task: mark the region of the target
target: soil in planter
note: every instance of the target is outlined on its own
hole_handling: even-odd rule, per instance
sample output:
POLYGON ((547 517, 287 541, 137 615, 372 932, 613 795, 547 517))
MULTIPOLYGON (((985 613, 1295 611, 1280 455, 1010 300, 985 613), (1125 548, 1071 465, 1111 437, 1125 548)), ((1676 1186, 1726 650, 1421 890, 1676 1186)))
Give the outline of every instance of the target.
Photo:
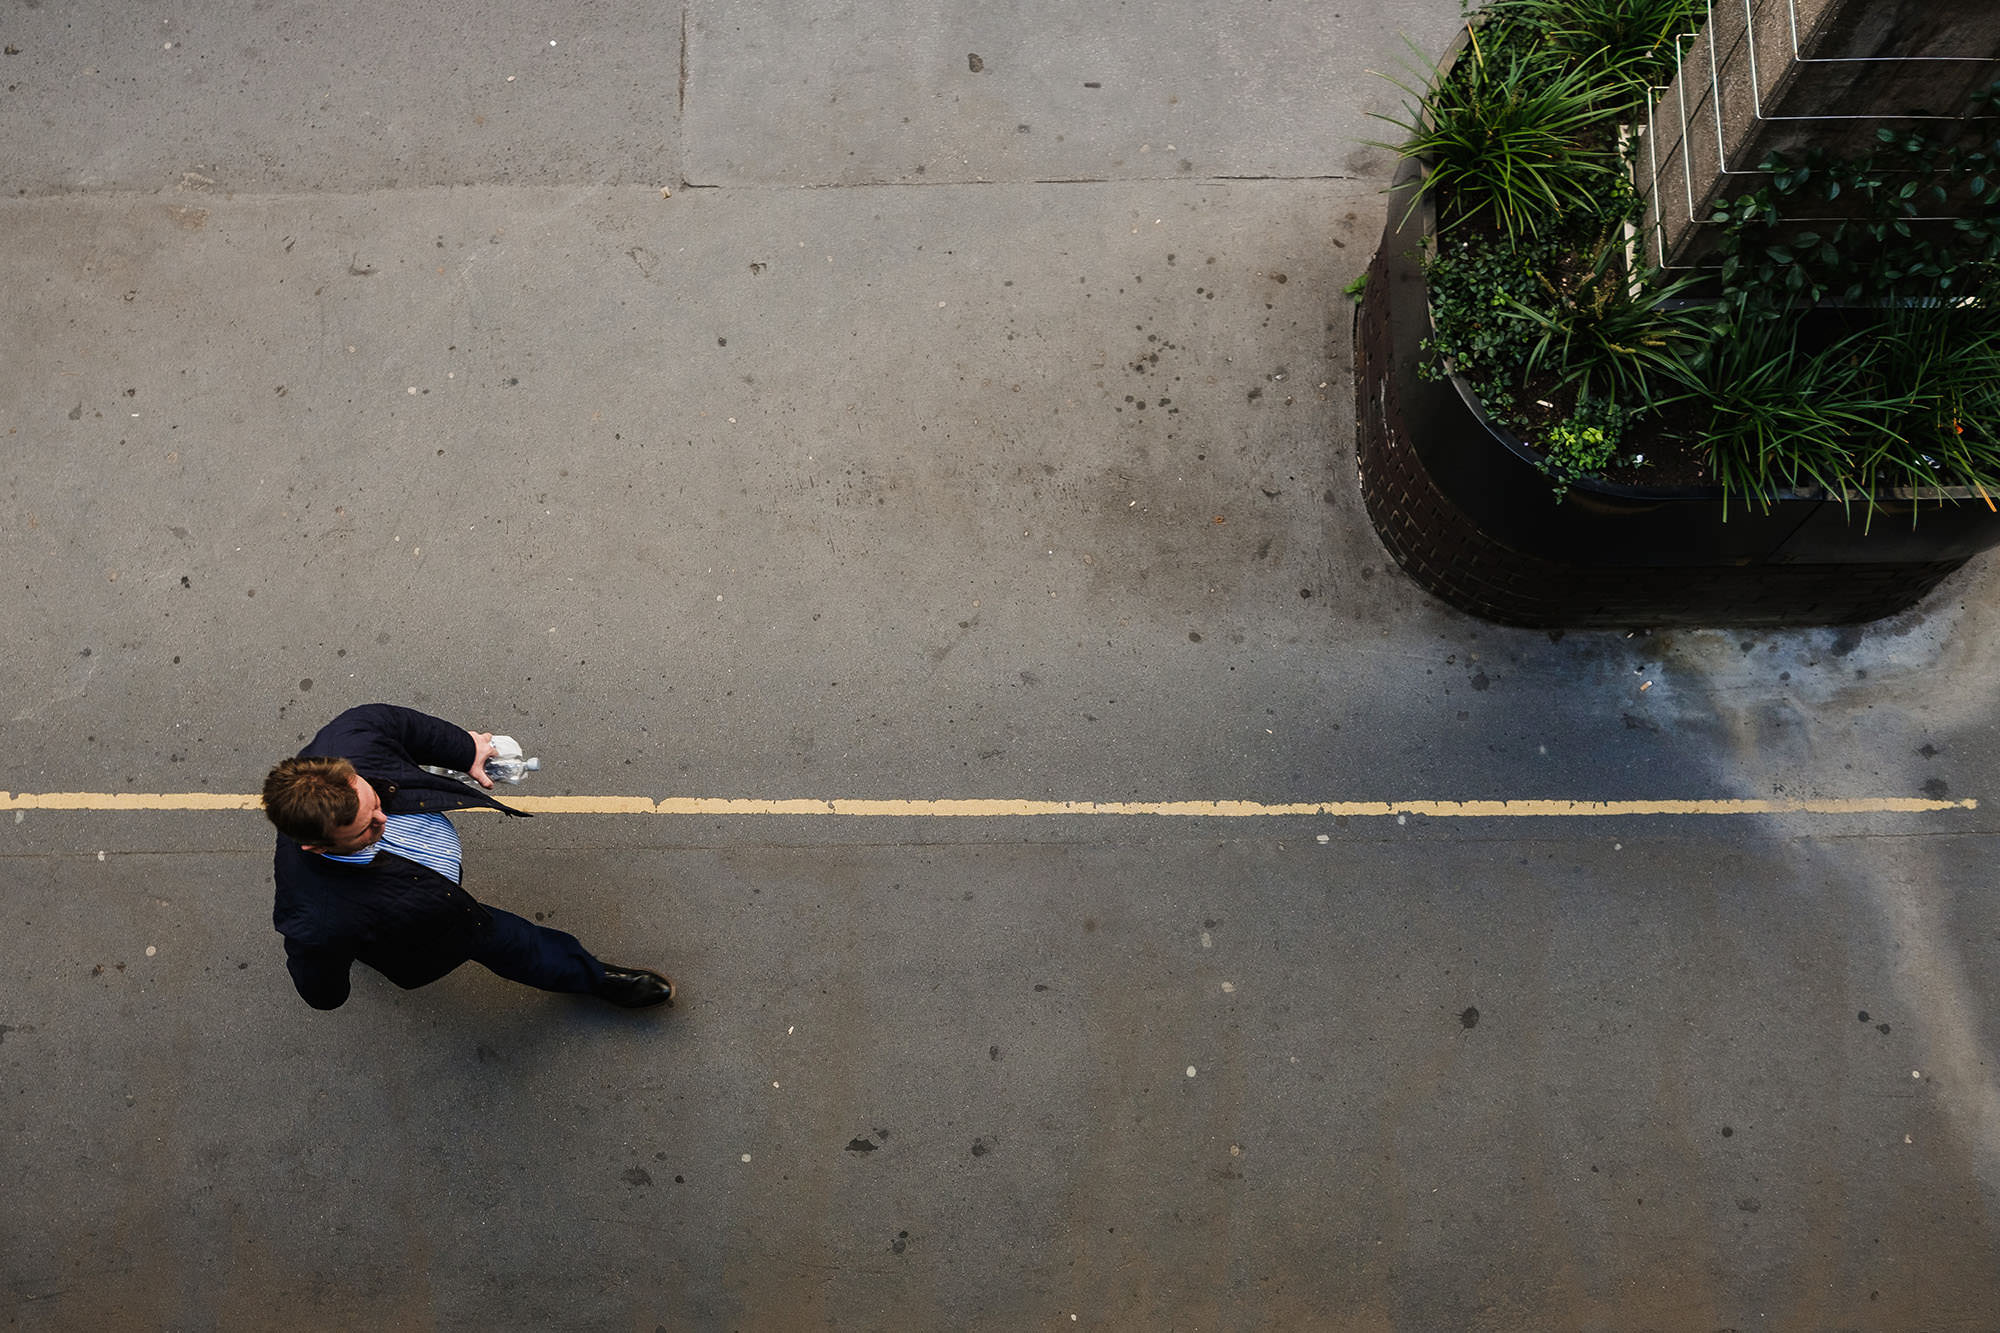
MULTIPOLYGON (((1687 434, 1696 427, 1695 414, 1684 406, 1673 405, 1627 422, 1620 443, 1618 460, 1594 474, 1610 484, 1638 487, 1686 487, 1714 485, 1705 454, 1687 443, 1687 434)), ((1574 414, 1576 394, 1574 387, 1557 387, 1557 375, 1553 372, 1527 380, 1516 408, 1517 419, 1502 424, 1539 456, 1537 441, 1543 432, 1567 420, 1574 414)))

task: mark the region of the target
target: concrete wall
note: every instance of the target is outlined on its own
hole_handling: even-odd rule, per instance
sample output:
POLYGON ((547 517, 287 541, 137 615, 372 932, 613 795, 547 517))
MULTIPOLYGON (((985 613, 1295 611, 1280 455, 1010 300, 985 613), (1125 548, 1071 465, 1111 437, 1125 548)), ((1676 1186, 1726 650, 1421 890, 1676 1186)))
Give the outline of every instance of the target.
POLYGON ((1754 169, 1775 151, 1795 155, 1813 146, 1835 152, 1860 152, 1875 142, 1877 130, 1966 115, 1974 92, 2000 79, 2000 8, 1990 0, 1719 0, 1701 32, 1685 45, 1680 73, 1656 103, 1642 139, 1637 169, 1640 189, 1649 198, 1647 258, 1674 267, 1699 262, 1708 246, 1705 220, 1717 202, 1755 188, 1763 176, 1754 169))

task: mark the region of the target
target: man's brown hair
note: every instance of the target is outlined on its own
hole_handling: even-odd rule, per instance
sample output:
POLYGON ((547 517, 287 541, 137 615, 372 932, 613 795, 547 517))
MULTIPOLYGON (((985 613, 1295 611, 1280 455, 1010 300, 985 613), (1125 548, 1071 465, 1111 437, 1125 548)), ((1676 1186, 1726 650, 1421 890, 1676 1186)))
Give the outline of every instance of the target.
POLYGON ((334 831, 354 821, 359 812, 359 796, 351 780, 357 775, 350 761, 341 757, 294 757, 280 762, 266 777, 261 798, 266 815, 281 832, 305 845, 328 842, 334 831))

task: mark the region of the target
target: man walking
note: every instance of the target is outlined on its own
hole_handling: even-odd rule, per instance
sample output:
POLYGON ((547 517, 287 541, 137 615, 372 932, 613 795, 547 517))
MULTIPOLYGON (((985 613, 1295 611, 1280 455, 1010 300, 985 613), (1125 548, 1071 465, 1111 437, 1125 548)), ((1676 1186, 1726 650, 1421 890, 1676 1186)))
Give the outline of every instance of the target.
POLYGON ((672 1003, 675 992, 670 980, 648 969, 607 967, 571 936, 477 902, 461 885, 461 843, 445 811, 480 806, 528 817, 454 778, 428 773, 420 764, 467 772, 485 788, 493 786, 483 769, 493 750, 491 734, 468 731, 409 708, 375 703, 348 709, 326 725, 297 757, 280 762, 265 779, 262 806, 277 829, 274 924, 284 938, 288 969, 301 996, 316 1009, 336 1009, 348 998, 350 964, 359 959, 405 989, 428 985, 470 959, 506 978, 550 991, 589 994, 628 1009, 672 1003))

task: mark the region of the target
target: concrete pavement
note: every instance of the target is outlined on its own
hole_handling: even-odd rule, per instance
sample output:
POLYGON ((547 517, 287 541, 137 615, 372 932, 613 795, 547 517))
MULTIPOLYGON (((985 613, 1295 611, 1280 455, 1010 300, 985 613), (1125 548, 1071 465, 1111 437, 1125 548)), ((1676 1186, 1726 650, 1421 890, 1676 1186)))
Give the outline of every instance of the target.
POLYGON ((1990 1328, 2000 1307, 2000 1077, 1995 1077, 1994 572, 1977 564, 1911 615, 1855 631, 1544 636, 1478 625, 1425 600, 1385 560, 1354 493, 1345 298, 1379 234, 1387 159, 1357 142, 1399 95, 1367 73, 1443 43, 1457 6, 795 6, 649 7, 33 6, 0 17, 4 438, 7 649, 0 657, 7 792, 243 792, 339 707, 384 698, 518 735, 547 765, 524 791, 578 796, 1256 801, 1926 796, 1981 804, 1917 815, 1453 820, 549 815, 463 822, 473 891, 680 980, 684 1006, 641 1018, 516 989, 472 968, 412 994, 363 975, 342 1011, 312 1013, 291 994, 268 918, 268 832, 255 814, 5 811, 0 1268, 9 1327, 690 1328, 1990 1328))

